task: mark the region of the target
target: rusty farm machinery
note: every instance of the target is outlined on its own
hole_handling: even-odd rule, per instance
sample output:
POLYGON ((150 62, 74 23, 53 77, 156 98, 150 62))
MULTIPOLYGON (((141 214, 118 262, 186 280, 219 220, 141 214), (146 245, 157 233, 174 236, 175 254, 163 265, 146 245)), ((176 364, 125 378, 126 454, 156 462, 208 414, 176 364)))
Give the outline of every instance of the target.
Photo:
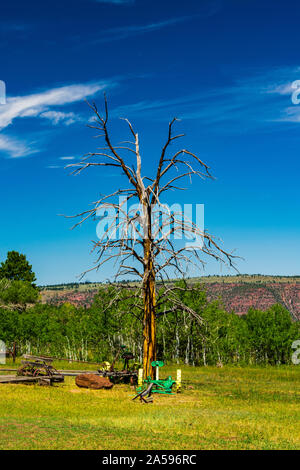
MULTIPOLYGON (((37 383, 40 385, 51 385, 54 383, 59 383, 64 381, 64 375, 58 371, 52 366, 53 358, 24 355, 24 360, 21 361, 21 366, 17 369, 15 369, 17 375, 0 375, 0 383, 37 383)), ((9 369, 9 371, 13 371, 13 369, 9 369)))
POLYGON ((0 375, 0 383, 37 383, 41 385, 52 385, 55 383, 63 382, 65 376, 74 376, 91 373, 108 378, 114 383, 130 383, 132 386, 137 384, 138 371, 137 368, 138 364, 134 363, 130 366, 129 362, 135 357, 126 347, 122 345, 118 349, 112 363, 107 362, 99 363, 84 361, 73 359, 44 356, 23 355, 23 359, 19 368, 10 369, 0 368, 4 372, 15 372, 16 375, 0 375), (61 361, 74 362, 98 365, 99 367, 96 371, 88 370, 58 370, 54 368, 53 361, 61 361), (123 368, 119 370, 115 368, 115 364, 120 357, 124 361, 123 368))

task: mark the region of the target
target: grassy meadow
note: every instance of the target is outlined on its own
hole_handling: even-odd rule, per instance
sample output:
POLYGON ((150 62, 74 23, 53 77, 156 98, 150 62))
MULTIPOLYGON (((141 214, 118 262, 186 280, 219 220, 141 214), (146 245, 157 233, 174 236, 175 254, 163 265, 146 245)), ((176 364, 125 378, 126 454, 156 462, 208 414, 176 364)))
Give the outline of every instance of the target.
MULTIPOLYGON (((182 366, 183 392, 174 396, 155 395, 153 404, 142 404, 138 401, 131 402, 134 392, 129 385, 115 385, 112 390, 93 391, 76 387, 74 377, 65 378, 65 384, 58 384, 52 387, 43 387, 36 385, 0 385, 0 426, 1 432, 0 449, 94 449, 98 450, 127 449, 161 450, 216 449, 300 449, 300 367, 295 366, 239 368, 226 366, 222 368, 210 367, 197 368, 182 366)), ((64 369, 95 368, 76 364, 56 363, 55 367, 64 369)), ((165 366, 160 376, 176 375, 177 366, 165 366)), ((10 367, 10 362, 4 367, 10 367)))

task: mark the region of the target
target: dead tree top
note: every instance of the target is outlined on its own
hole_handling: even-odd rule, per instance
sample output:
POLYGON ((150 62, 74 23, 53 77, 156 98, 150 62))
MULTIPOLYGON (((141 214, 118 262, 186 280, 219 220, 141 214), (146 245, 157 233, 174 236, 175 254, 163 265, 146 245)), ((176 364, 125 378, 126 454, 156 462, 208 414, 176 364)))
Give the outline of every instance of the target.
MULTIPOLYGON (((107 227, 101 237, 93 243, 93 249, 97 254, 95 265, 84 273, 99 268, 109 261, 114 260, 117 266, 115 279, 129 275, 140 278, 142 286, 149 273, 144 255, 145 243, 150 240, 150 254, 156 279, 163 283, 165 279, 170 280, 171 272, 184 277, 187 265, 204 266, 206 256, 211 257, 223 264, 233 268, 236 256, 224 250, 219 241, 205 230, 201 230, 194 222, 184 217, 182 211, 170 212, 161 197, 170 191, 185 190, 181 183, 196 177, 213 179, 209 166, 193 152, 184 148, 179 149, 172 153, 172 144, 182 138, 185 134, 174 134, 174 127, 178 119, 174 117, 169 124, 167 136, 158 158, 154 176, 143 176, 139 137, 129 119, 123 119, 128 127, 131 138, 116 145, 112 143, 110 132, 108 126, 109 121, 108 104, 105 95, 104 104, 104 116, 101 115, 95 103, 88 103, 95 116, 94 122, 87 126, 98 132, 95 137, 104 139, 106 145, 84 155, 79 163, 68 165, 77 175, 93 167, 111 167, 119 169, 121 174, 126 176, 129 187, 116 189, 110 194, 102 196, 92 203, 92 208, 73 216, 79 219, 72 228, 76 227, 90 218, 96 217, 100 210, 110 210, 114 214, 109 217, 107 227), (200 247, 177 246, 172 237, 183 233, 202 238, 202 243, 200 247), (141 210, 128 211, 127 206, 128 202, 140 205, 141 210), (152 227, 149 233, 149 222, 152 227), (120 236, 115 237, 117 230, 120 236)), ((137 301, 133 302, 132 307, 140 308, 137 294, 137 301)), ((172 289, 169 285, 166 290, 170 296, 172 289)), ((178 297, 175 309, 180 308, 178 297)))

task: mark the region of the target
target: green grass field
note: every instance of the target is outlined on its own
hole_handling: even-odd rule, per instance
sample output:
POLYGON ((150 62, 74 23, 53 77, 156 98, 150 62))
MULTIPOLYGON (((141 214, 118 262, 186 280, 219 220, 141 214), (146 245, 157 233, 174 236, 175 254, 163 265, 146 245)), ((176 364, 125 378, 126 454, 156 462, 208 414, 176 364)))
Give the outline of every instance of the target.
MULTIPOLYGON (((65 383, 49 387, 41 387, 37 385, 0 385, 0 449, 97 449, 101 450, 124 449, 166 450, 211 449, 300 449, 300 367, 240 368, 236 367, 212 368, 195 368, 182 366, 183 390, 181 394, 171 396, 155 395, 153 404, 142 404, 137 401, 131 402, 134 391, 127 385, 117 385, 111 390, 94 391, 76 388, 74 377, 67 378, 65 383)), ((170 373, 175 377, 177 366, 171 366, 160 372, 162 377, 170 373)), ((57 367, 70 369, 72 365, 59 363, 57 367)), ((73 368, 78 368, 78 364, 74 364, 73 368)))

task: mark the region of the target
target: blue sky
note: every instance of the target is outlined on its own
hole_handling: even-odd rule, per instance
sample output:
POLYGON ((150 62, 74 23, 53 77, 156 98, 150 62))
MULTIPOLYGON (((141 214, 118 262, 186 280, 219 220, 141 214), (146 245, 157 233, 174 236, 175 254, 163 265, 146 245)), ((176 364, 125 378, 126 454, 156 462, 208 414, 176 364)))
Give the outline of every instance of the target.
MULTIPOLYGON (((7 102, 0 107, 1 222, 0 243, 0 260, 4 259, 8 250, 17 250, 26 254, 33 266, 40 284, 74 281, 77 275, 92 265, 91 240, 95 238, 96 224, 91 222, 76 230, 70 231, 71 223, 57 214, 73 214, 85 209, 99 195, 122 185, 123 179, 110 170, 93 171, 74 177, 64 168, 67 163, 76 163, 81 155, 97 148, 92 129, 85 127, 91 115, 84 99, 95 100, 101 108, 104 89, 108 96, 111 115, 111 129, 117 141, 126 136, 124 124, 117 118, 128 117, 138 130, 142 143, 144 173, 151 173, 166 135, 168 122, 174 115, 181 119, 176 128, 186 134, 184 146, 194 151, 210 165, 217 180, 193 183, 185 193, 170 195, 167 202, 205 203, 205 225, 209 231, 222 239, 226 248, 245 258, 237 264, 240 272, 290 275, 299 274, 300 255, 299 250, 299 188, 300 106, 292 103, 293 82, 300 79, 299 40, 300 7, 296 1, 237 0, 169 1, 127 0, 83 0, 42 2, 14 0, 1 5, 0 30, 0 79, 6 82, 7 102)), ((112 276, 112 266, 87 276, 88 280, 102 280, 112 276)), ((212 261, 203 274, 229 274, 212 261)))

